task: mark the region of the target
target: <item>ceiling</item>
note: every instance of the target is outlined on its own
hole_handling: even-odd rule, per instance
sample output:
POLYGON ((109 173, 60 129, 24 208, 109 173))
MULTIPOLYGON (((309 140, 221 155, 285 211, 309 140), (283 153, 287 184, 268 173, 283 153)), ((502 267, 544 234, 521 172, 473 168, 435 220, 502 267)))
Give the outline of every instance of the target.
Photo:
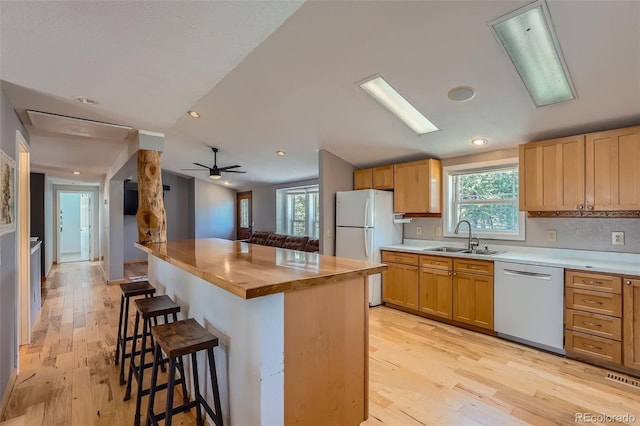
POLYGON ((258 184, 290 181, 317 176, 317 149, 325 149, 359 167, 429 156, 447 158, 482 151, 512 148, 527 141, 640 123, 640 1, 547 2, 579 99, 536 109, 511 65, 486 23, 529 2, 524 1, 308 1, 304 3, 275 1, 249 2, 1 2, 1 84, 31 134, 32 162, 44 168, 75 168, 98 176, 105 173, 124 142, 57 135, 30 127, 25 108, 102 121, 166 134, 163 168, 207 180, 207 172, 183 172, 195 162, 214 163, 209 146, 219 147, 218 166, 241 164, 248 174, 222 175, 237 190, 258 184), (355 83, 378 72, 442 130, 419 137, 364 93, 355 83), (459 85, 474 86, 478 95, 470 102, 456 103, 447 99, 448 90, 459 85), (486 137, 491 143, 478 149, 469 145, 473 137, 486 137), (79 104, 73 98, 80 95, 100 101, 98 105, 79 104), (185 112, 192 109, 202 114, 200 119, 190 118, 185 112), (275 150, 287 151, 287 157, 276 156, 275 150))

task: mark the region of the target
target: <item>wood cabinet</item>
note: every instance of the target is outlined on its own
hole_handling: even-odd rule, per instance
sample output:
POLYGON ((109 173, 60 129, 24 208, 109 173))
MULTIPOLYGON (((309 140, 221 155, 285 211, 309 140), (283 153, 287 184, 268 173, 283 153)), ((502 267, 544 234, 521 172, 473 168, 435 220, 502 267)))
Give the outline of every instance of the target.
POLYGON ((623 345, 621 328, 622 320, 622 301, 621 276, 614 275, 566 270, 565 275, 565 348, 568 356, 577 358, 599 360, 615 364, 622 364, 622 351, 623 345))
POLYGON ((585 171, 586 209, 597 211, 620 211, 640 209, 640 126, 590 134, 586 135, 586 166, 585 171))
POLYGON ((394 190, 394 172, 393 174, 394 166, 392 165, 386 165, 373 168, 354 170, 354 190, 368 189, 389 190, 394 190))
POLYGON ((453 315, 453 306, 452 259, 438 256, 420 256, 419 298, 419 310, 425 313, 448 319, 452 319, 453 315))
POLYGON ((373 188, 381 190, 394 190, 394 165, 386 165, 373 168, 373 188))
POLYGON ((520 210, 531 211, 579 211, 583 212, 628 211, 640 209, 640 163, 640 126, 631 127, 524 144, 519 147, 520 210))
POLYGON ((584 135, 576 136, 524 144, 519 146, 519 184, 520 192, 519 196, 520 210, 535 211, 544 211, 555 210, 566 211, 579 210, 581 205, 584 209, 585 198, 584 145, 584 135))
POLYGON ((422 160, 394 165, 394 212, 399 213, 441 213, 441 164, 439 160, 431 159, 422 160))
POLYGON ((640 370, 640 277, 623 277, 623 294, 624 306, 623 323, 624 365, 627 367, 640 370))
POLYGON ((494 299, 493 262, 474 260, 464 260, 454 259, 453 287, 453 320, 483 328, 493 330, 494 308, 494 299))
POLYGON ((354 171, 354 190, 369 189, 373 188, 373 168, 368 168, 366 169, 360 169, 354 171))
POLYGON ((382 262, 387 263, 388 269, 382 273, 382 298, 384 302, 412 309, 418 309, 418 288, 419 284, 418 263, 418 255, 405 253, 382 251, 382 262))

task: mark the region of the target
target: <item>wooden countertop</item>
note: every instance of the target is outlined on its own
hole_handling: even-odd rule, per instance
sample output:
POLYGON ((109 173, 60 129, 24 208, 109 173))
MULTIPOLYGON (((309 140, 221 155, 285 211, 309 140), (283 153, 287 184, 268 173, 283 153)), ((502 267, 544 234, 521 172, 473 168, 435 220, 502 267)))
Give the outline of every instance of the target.
POLYGON ((147 252, 242 298, 249 299, 317 285, 332 281, 379 273, 386 269, 387 265, 324 255, 258 245, 243 242, 212 238, 173 241, 144 245, 136 243, 136 247, 147 252))

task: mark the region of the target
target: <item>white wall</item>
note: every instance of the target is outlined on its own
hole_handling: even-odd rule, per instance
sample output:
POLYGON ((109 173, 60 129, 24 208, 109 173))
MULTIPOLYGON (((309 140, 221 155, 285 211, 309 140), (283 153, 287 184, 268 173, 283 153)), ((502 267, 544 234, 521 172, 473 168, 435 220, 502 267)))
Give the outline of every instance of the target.
POLYGON ((54 244, 55 246, 54 235, 55 221, 53 211, 53 184, 51 178, 45 176, 45 196, 44 203, 45 239, 46 243, 44 244, 45 256, 45 270, 42 274, 47 275, 51 269, 54 259, 54 244))
POLYGON ((213 237, 227 239, 236 239, 235 219, 236 191, 215 184, 211 184, 198 179, 194 179, 195 238, 206 238, 213 237))
POLYGON ((353 190, 353 173, 356 167, 331 153, 325 150, 319 150, 319 177, 320 199, 320 253, 327 255, 334 255, 335 251, 335 219, 336 191, 353 190))

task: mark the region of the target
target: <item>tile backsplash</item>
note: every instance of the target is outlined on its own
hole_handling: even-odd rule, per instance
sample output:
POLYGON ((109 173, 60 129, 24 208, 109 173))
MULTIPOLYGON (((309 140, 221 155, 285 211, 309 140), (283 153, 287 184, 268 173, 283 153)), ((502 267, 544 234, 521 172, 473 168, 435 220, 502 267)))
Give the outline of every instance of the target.
MULTIPOLYGON (((640 219, 574 218, 526 218, 526 241, 520 241, 491 240, 485 239, 481 240, 481 245, 519 245, 535 247, 543 247, 633 253, 640 253, 640 219), (614 230, 624 232, 625 245, 611 245, 611 234, 614 230), (558 239, 554 242, 547 241, 547 230, 556 230, 558 239)), ((404 238, 449 241, 461 241, 461 238, 436 237, 436 228, 442 226, 442 220, 438 218, 414 218, 410 223, 404 224, 404 238), (422 234, 417 236, 416 229, 417 225, 422 227, 422 234)))

